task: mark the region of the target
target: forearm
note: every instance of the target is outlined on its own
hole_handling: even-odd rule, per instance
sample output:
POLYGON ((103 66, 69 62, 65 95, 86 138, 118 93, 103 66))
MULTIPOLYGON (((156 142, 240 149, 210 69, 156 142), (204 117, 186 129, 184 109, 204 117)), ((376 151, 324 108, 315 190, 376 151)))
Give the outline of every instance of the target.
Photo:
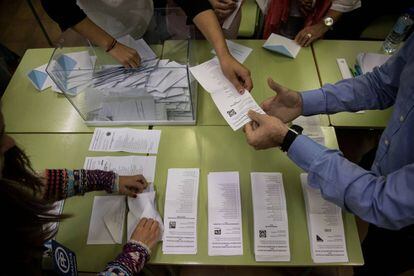
POLYGON ((90 40, 93 44, 100 46, 101 48, 105 50, 109 48, 110 47, 112 43, 114 38, 98 26, 87 17, 72 27, 74 30, 84 37, 85 37, 90 40))
POLYGON ((110 193, 118 191, 118 177, 114 172, 110 172, 98 170, 84 170, 82 169, 78 170, 56 169, 47 169, 45 172, 45 185, 44 198, 48 200, 53 200, 55 201, 78 195, 82 195, 87 192, 104 190, 110 193))

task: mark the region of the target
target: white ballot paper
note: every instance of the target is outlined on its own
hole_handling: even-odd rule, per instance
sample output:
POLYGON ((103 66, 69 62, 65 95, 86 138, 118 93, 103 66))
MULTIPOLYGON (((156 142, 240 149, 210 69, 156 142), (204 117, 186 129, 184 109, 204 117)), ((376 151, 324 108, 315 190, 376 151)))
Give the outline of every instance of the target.
POLYGON ((225 255, 243 255, 243 246, 241 204, 239 180, 239 172, 212 172, 208 174, 208 256, 225 255))
POLYGON ((125 201, 125 196, 120 196, 113 195, 109 196, 95 196, 94 199, 88 235, 87 244, 121 244, 122 242, 125 213, 126 206, 125 201))
POLYGON ((161 134, 161 130, 143 130, 127 128, 96 128, 91 141, 89 149, 91 151, 100 151, 113 152, 120 151, 136 153, 144 153, 157 154, 161 134))
POLYGON ((308 185, 307 180, 307 174, 304 173, 300 175, 304 197, 307 217, 308 231, 310 242, 312 260, 316 263, 348 262, 347 250, 342 217, 342 212, 340 208, 334 204, 323 199, 319 189, 315 189, 308 185))
POLYGON ((250 109, 262 114, 266 114, 264 112, 256 102, 248 91, 245 91, 243 95, 240 94, 233 85, 223 74, 217 58, 214 58, 197 66, 191 67, 190 70, 193 75, 205 90, 210 93, 213 100, 221 114, 233 130, 236 131, 251 121, 247 114, 250 109))
POLYGON ((237 14, 241 6, 242 2, 242 0, 238 0, 237 3, 237 5, 235 9, 226 19, 223 23, 222 27, 225 29, 229 29, 237 14))
POLYGON ((164 211, 164 233, 162 250, 164 254, 197 254, 197 218, 199 175, 199 168, 187 168, 185 169, 169 169, 168 173, 164 211))
POLYGON ((295 41, 279 35, 272 33, 266 41, 263 46, 264 48, 281 54, 292 58, 295 58, 299 52, 301 48, 295 41))
MULTIPOLYGON (((238 62, 243 63, 247 58, 249 56, 253 49, 226 39, 226 41, 227 47, 228 47, 231 54, 238 62)), ((214 49, 210 52, 215 55, 216 55, 216 53, 214 49)))
POLYGON ((290 261, 290 250, 289 241, 288 220, 285 193, 284 191, 282 173, 267 173, 251 172, 251 180, 253 207, 254 223, 254 249, 256 261, 290 261))
POLYGON ((125 176, 135 175, 142 174, 146 178, 147 182, 151 183, 154 181, 156 161, 156 156, 104 156, 100 157, 85 157, 84 169, 97 170, 112 171, 120 175, 125 176))
POLYGON ((320 117, 319 115, 315 115, 313 116, 300 116, 295 119, 292 123, 300 126, 303 128, 303 134, 309 136, 310 138, 323 145, 325 145, 325 139, 321 126, 320 117))

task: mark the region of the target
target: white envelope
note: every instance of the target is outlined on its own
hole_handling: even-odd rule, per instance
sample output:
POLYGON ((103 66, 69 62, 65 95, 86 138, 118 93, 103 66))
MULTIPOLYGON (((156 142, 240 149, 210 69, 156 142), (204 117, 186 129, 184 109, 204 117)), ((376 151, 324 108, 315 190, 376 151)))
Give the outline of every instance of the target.
POLYGON ((292 58, 295 58, 299 52, 301 48, 296 42, 292 40, 282 36, 272 33, 266 41, 263 46, 264 48, 281 54, 292 58))

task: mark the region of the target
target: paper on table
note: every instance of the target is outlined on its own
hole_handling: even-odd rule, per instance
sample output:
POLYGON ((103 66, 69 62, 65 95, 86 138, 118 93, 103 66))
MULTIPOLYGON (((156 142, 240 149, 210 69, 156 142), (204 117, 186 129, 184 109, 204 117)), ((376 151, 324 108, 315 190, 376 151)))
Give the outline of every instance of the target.
POLYGON ((357 60, 358 64, 360 67, 363 74, 367 73, 368 72, 372 72, 375 67, 383 65, 390 57, 389 55, 378 54, 374 53, 359 53, 357 56, 357 60))
POLYGON ((345 236, 341 208, 327 201, 323 198, 319 189, 315 189, 308 185, 307 174, 303 173, 300 176, 304 195, 307 218, 308 230, 312 258, 315 263, 348 262, 345 236))
POLYGON ((225 255, 243 255, 243 241, 242 230, 241 207, 239 176, 239 172, 212 172, 208 174, 208 256, 225 255))
POLYGON ((237 14, 241 6, 242 2, 242 0, 238 0, 237 5, 234 11, 227 17, 222 26, 225 29, 229 29, 237 14))
POLYGON ((256 102, 248 91, 245 91, 243 95, 241 95, 227 78, 223 75, 217 58, 214 58, 197 66, 189 68, 193 75, 205 90, 211 94, 212 98, 221 114, 233 130, 237 130, 252 120, 248 117, 247 113, 250 109, 262 114, 266 114, 264 112, 256 102))
POLYGON ((282 173, 265 173, 251 172, 251 180, 253 207, 254 223, 254 249, 256 261, 290 261, 290 250, 289 241, 288 220, 285 193, 284 191, 282 173))
POLYGON ((116 243, 121 244, 122 242, 123 228, 125 216, 125 210, 126 206, 125 201, 125 196, 119 196, 113 195, 111 196, 95 196, 93 204, 91 217, 88 235, 87 244, 114 244, 116 243))
MULTIPOLYGON (((226 39, 226 41, 227 47, 228 47, 231 54, 238 62, 243 63, 247 58, 249 56, 253 49, 226 39)), ((216 53, 214 49, 210 52, 216 55, 216 53)))
POLYGON ((54 84, 52 80, 48 75, 46 71, 47 64, 44 64, 28 72, 27 76, 31 82, 35 87, 37 90, 42 91, 50 87, 54 84))
POLYGON ((188 169, 169 169, 168 173, 164 211, 164 229, 165 229, 162 248, 164 254, 197 254, 197 207, 199 179, 199 169, 194 168, 188 169))
POLYGON ((131 175, 136 175, 141 174, 145 177, 147 181, 152 183, 154 181, 156 161, 156 156, 104 156, 100 157, 85 157, 84 169, 95 170, 113 171, 120 175, 126 176, 131 175))
POLYGON ((292 123, 301 126, 303 129, 303 134, 307 135, 308 136, 312 139, 323 145, 325 145, 325 138, 321 128, 320 117, 319 115, 316 115, 312 116, 300 116, 295 119, 292 123))
POLYGON ((277 52, 286 56, 293 58, 295 58, 299 52, 301 48, 295 41, 279 35, 272 33, 266 41, 263 46, 265 48, 271 51, 277 52))
POLYGON ((142 130, 127 128, 96 128, 90 144, 89 151, 105 151, 112 152, 121 151, 137 153, 144 153, 157 154, 161 131, 159 130, 142 130))

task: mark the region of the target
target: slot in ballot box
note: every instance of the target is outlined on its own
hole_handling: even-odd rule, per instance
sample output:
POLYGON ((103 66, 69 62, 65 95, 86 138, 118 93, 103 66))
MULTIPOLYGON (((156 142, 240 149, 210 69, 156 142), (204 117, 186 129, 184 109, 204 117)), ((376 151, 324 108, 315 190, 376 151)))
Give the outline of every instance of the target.
POLYGON ((97 126, 120 125, 194 125, 196 121, 197 99, 197 83, 190 74, 189 67, 193 65, 193 29, 185 25, 185 16, 180 9, 155 9, 152 18, 148 23, 145 34, 141 37, 134 37, 132 33, 117 38, 118 42, 136 50, 140 56, 141 60, 140 66, 136 68, 127 68, 103 49, 80 37, 75 40, 79 43, 72 44, 74 33, 70 33, 70 39, 63 34, 58 46, 54 50, 47 67, 46 71, 55 83, 55 89, 60 90, 84 120, 87 125, 97 126))

